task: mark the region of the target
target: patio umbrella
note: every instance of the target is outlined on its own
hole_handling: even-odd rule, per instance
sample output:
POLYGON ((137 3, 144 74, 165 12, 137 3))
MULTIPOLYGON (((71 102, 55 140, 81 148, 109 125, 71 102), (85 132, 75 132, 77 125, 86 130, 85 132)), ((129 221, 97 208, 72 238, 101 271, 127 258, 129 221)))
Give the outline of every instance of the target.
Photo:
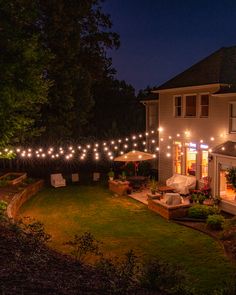
POLYGON ((134 162, 135 166, 135 175, 137 174, 137 170, 138 166, 137 162, 143 161, 150 160, 155 158, 155 155, 153 154, 148 153, 135 150, 122 155, 115 158, 114 157, 114 161, 127 162, 134 162))

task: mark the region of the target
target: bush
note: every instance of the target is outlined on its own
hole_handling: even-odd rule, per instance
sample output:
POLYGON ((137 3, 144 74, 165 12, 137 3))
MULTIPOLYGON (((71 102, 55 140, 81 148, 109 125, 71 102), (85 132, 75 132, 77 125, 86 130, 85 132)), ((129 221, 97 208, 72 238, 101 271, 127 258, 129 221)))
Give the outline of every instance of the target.
POLYGON ((225 219, 222 215, 216 214, 212 214, 214 215, 209 215, 206 222, 207 222, 207 224, 211 229, 216 230, 221 230, 223 227, 224 221, 225 223, 225 219))
POLYGON ((205 205, 197 204, 188 209, 188 216, 192 218, 206 219, 208 216, 209 215, 218 214, 219 212, 219 211, 218 207, 214 206, 209 206, 205 205))

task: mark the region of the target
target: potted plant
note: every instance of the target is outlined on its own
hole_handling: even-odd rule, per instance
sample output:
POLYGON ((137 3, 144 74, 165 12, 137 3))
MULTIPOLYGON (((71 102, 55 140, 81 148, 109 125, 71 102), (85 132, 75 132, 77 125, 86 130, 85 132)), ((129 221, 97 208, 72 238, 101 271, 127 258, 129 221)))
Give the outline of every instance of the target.
POLYGON ((158 184, 156 180, 155 179, 151 179, 150 184, 149 182, 149 187, 151 191, 152 194, 154 195, 157 191, 157 184, 158 184))
POLYGON ((113 170, 111 169, 108 173, 109 180, 113 180, 114 179, 114 175, 115 175, 113 170))

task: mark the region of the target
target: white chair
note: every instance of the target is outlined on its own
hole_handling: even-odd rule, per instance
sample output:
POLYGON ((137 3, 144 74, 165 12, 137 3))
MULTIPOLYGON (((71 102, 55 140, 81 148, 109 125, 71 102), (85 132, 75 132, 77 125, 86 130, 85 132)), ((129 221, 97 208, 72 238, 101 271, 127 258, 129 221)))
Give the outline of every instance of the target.
POLYGON ((51 185, 55 187, 61 187, 66 186, 66 181, 63 177, 62 174, 51 174, 51 185))
POLYGON ((99 181, 100 177, 100 173, 96 172, 94 172, 93 175, 93 181, 99 181))
POLYGON ((79 182, 79 174, 77 173, 73 173, 71 177, 72 182, 79 182))

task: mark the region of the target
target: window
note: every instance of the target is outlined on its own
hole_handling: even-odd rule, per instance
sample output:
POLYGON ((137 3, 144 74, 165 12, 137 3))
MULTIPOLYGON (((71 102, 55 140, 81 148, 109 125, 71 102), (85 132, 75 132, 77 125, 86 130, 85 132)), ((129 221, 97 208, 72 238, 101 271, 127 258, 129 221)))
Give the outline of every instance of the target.
POLYGON ((182 97, 180 96, 176 96, 175 99, 175 116, 177 117, 181 117, 182 115, 182 97))
POLYGON ((195 117, 196 115, 196 95, 189 95, 191 96, 186 96, 186 103, 185 116, 190 117, 195 117))
POLYGON ((196 144, 191 144, 190 142, 189 147, 186 148, 186 174, 189 175, 196 175, 196 157, 197 155, 196 144))
POLYGON ((181 174, 182 171, 181 166, 181 157, 182 153, 181 152, 182 146, 180 142, 175 142, 174 149, 174 172, 180 174, 181 174))
POLYGON ((230 132, 236 132, 236 101, 235 103, 231 103, 230 106, 230 132))
POLYGON ((201 159, 201 176, 204 177, 208 176, 208 151, 206 150, 202 150, 201 159))
POLYGON ((201 95, 200 106, 200 116, 203 117, 208 117, 209 109, 209 95, 201 95))

